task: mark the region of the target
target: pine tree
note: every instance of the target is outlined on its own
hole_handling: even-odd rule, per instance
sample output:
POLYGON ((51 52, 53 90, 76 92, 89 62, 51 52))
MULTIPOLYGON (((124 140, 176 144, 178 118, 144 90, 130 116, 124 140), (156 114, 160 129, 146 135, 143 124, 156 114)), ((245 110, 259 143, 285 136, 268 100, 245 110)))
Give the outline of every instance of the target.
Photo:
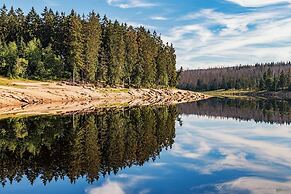
POLYGON ((287 81, 285 76, 284 71, 281 71, 278 84, 278 88, 283 90, 286 86, 287 85, 286 81, 287 81))
POLYGON ((70 69, 73 81, 80 81, 81 79, 81 70, 82 70, 84 66, 83 55, 83 42, 82 25, 80 16, 76 15, 76 13, 72 10, 71 14, 69 18, 69 54, 68 61, 70 65, 70 69))
POLYGON ((133 78, 134 80, 133 73, 134 69, 137 65, 138 61, 138 49, 137 34, 133 27, 131 26, 129 26, 125 31, 124 39, 125 41, 126 50, 125 69, 124 77, 125 83, 126 83, 130 86, 132 83, 133 78))
POLYGON ((54 42, 54 31, 55 19, 56 19, 53 11, 52 10, 45 7, 45 8, 42 14, 41 24, 40 28, 41 33, 41 37, 40 37, 43 47, 47 47, 49 44, 53 44, 54 42))
POLYGON ((101 28, 99 19, 99 15, 98 17, 95 12, 93 12, 89 14, 88 23, 87 21, 84 25, 84 71, 85 79, 88 81, 95 81, 96 79, 96 75, 98 64, 98 55, 100 50, 101 38, 101 28))
POLYGON ((24 37, 23 37, 25 42, 28 42, 34 38, 38 38, 40 37, 40 33, 41 23, 40 17, 36 12, 33 6, 31 10, 26 17, 25 24, 25 28, 24 26, 25 31, 24 33, 24 37))
POLYGON ((8 22, 7 9, 5 5, 6 4, 4 4, 0 11, 0 41, 4 42, 2 43, 6 42, 6 40, 8 33, 9 27, 8 22))
POLYGON ((116 20, 114 24, 110 23, 108 28, 109 44, 109 53, 108 80, 108 84, 111 85, 119 85, 123 83, 122 79, 124 75, 125 52, 125 46, 124 39, 121 26, 120 25, 116 20))
POLYGON ((16 25, 16 40, 17 44, 21 44, 22 40, 23 41, 25 29, 25 20, 26 18, 23 11, 19 8, 15 11, 16 15, 16 20, 17 18, 16 25))
POLYGON ((18 37, 17 30, 17 17, 13 7, 11 7, 10 12, 9 10, 7 17, 8 15, 8 22, 9 26, 7 35, 6 40, 6 42, 12 42, 17 40, 17 35, 18 37))
POLYGON ((155 43, 154 39, 151 35, 149 31, 146 31, 144 27, 140 27, 139 29, 138 27, 138 34, 139 54, 139 62, 142 66, 143 70, 142 85, 148 87, 152 86, 155 83, 156 79, 156 68, 155 59, 157 55, 158 49, 158 48, 155 43))
POLYGON ((168 86, 169 79, 168 75, 168 71, 169 58, 169 54, 168 50, 161 45, 160 44, 159 51, 157 59, 157 79, 156 83, 157 85, 161 85, 168 86))
POLYGON ((169 48, 170 52, 170 61, 168 65, 168 71, 169 81, 169 85, 172 87, 176 87, 177 83, 177 79, 176 64, 176 59, 175 50, 172 44, 171 44, 169 48))
POLYGON ((99 64, 97 67, 97 71, 96 75, 97 81, 98 81, 104 84, 107 83, 108 79, 107 73, 108 74, 109 55, 109 41, 108 30, 110 21, 108 19, 106 15, 105 15, 102 20, 101 29, 102 29, 100 50, 99 51, 99 56, 98 58, 99 64))

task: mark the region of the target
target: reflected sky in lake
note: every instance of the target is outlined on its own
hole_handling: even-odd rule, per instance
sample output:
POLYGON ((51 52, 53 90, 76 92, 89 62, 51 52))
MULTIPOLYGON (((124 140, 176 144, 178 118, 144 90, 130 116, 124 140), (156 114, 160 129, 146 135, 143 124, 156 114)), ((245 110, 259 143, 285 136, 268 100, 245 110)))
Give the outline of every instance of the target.
POLYGON ((176 123, 175 130, 176 134, 172 148, 163 148, 158 158, 154 162, 151 158, 141 166, 132 165, 131 167, 126 166, 115 175, 112 173, 103 177, 91 184, 87 184, 86 177, 77 179, 73 185, 68 178, 56 181, 52 181, 44 186, 41 180, 38 178, 32 186, 26 178, 17 183, 16 181, 1 188, 1 193, 74 193, 97 194, 138 194, 177 193, 181 194, 204 193, 266 193, 291 193, 291 129, 290 125, 284 124, 273 124, 251 121, 246 121, 222 117, 218 118, 203 116, 188 113, 186 114, 180 114, 179 117, 181 121, 176 123))

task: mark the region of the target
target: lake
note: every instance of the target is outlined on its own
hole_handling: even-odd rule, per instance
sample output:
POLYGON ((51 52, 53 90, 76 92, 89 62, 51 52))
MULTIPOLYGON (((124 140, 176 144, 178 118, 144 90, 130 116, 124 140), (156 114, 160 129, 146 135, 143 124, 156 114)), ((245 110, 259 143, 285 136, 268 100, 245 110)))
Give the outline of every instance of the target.
POLYGON ((1 193, 18 193, 27 194, 38 193, 53 194, 57 193, 112 194, 150 194, 235 193, 291 193, 291 102, 275 100, 250 100, 213 98, 204 101, 170 106, 163 106, 123 108, 104 108, 92 113, 78 113, 59 116, 38 116, 4 119, 0 120, 0 147, 1 151, 0 165, 1 193))

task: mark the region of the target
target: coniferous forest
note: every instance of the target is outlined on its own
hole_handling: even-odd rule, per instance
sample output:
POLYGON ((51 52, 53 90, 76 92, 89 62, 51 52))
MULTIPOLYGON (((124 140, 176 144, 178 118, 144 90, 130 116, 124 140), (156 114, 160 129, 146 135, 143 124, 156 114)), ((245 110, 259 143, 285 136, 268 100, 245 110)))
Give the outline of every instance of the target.
POLYGON ((164 44, 159 35, 155 32, 151 32, 143 27, 135 28, 124 23, 120 23, 117 21, 112 21, 105 16, 101 17, 93 11, 86 15, 80 15, 73 10, 68 14, 55 12, 50 9, 46 8, 39 15, 33 7, 27 15, 20 9, 15 9, 12 7, 8 10, 4 5, 0 11, 0 75, 15 78, 23 78, 43 80, 68 80, 80 82, 90 82, 113 86, 119 85, 124 86, 144 87, 163 86, 176 86, 177 78, 175 65, 176 61, 175 51, 172 45, 164 44))
POLYGON ((275 63, 257 64, 253 66, 248 65, 244 66, 229 67, 217 68, 190 70, 182 71, 178 86, 179 88, 192 90, 199 91, 206 91, 222 89, 238 89, 276 91, 282 91, 287 90, 291 91, 291 62, 278 62, 280 63, 275 63))

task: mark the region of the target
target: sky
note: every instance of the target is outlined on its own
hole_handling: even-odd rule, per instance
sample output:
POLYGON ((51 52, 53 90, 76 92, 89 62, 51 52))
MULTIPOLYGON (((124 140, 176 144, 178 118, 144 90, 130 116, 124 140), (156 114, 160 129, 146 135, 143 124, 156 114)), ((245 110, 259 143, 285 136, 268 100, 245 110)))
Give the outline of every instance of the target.
POLYGON ((264 62, 291 61, 291 0, 155 0, 49 0, 0 0, 0 1, 8 6, 14 6, 14 8, 21 8, 27 13, 33 5, 39 13, 46 5, 56 11, 57 10, 69 13, 72 8, 82 14, 94 10, 102 15, 107 14, 112 21, 116 19, 134 26, 138 26, 142 25, 151 30, 154 30, 161 34, 163 41, 173 43, 176 50, 177 58, 177 67, 182 67, 186 69, 228 66, 243 64, 252 64, 264 62))

